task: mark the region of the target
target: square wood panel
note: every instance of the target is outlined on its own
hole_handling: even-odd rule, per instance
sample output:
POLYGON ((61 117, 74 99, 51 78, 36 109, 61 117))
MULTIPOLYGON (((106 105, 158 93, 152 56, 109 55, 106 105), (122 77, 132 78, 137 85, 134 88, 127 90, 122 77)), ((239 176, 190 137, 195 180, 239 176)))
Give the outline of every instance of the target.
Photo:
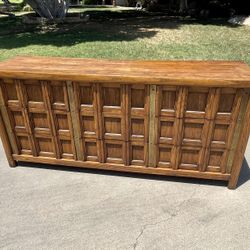
POLYGON ((215 149, 211 149, 209 153, 209 157, 208 164, 206 170, 206 171, 211 172, 225 172, 226 164, 228 155, 228 151, 226 150, 215 149))
POLYGON ((36 141, 38 146, 38 152, 40 156, 44 156, 53 157, 54 159, 55 155, 54 148, 54 143, 53 143, 51 138, 46 138, 38 137, 37 139, 36 137, 36 141))
POLYGON ((14 122, 14 126, 17 127, 25 127, 24 119, 23 115, 21 111, 13 111, 11 112, 13 117, 14 122))
POLYGON ((14 81, 10 79, 5 79, 4 81, 5 87, 6 99, 9 101, 18 101, 18 97, 17 92, 16 85, 14 81))
POLYGON ((75 158, 74 157, 73 152, 73 146, 71 140, 62 140, 58 141, 60 142, 61 149, 62 153, 61 151, 62 158, 71 159, 75 158))
POLYGON ((49 125, 47 115, 46 113, 32 113, 32 115, 31 116, 34 127, 34 129, 49 129, 49 125))
POLYGON ((131 89, 131 108, 139 108, 143 109, 145 108, 146 98, 146 91, 144 85, 143 88, 139 88, 135 86, 132 86, 131 89))
POLYGON ((69 107, 68 100, 67 91, 66 82, 62 81, 52 81, 48 83, 48 88, 49 96, 51 96, 50 101, 52 105, 52 109, 54 110, 58 110, 69 111, 69 107))
POLYGON ((177 104, 180 93, 180 88, 172 86, 159 86, 157 89, 157 113, 160 112, 159 114, 162 116, 172 116, 170 117, 176 116, 177 108, 177 104))
POLYGON ((205 118, 208 103, 209 89, 210 88, 203 88, 189 87, 188 89, 188 93, 186 98, 185 115, 186 118, 205 118))
POLYGON ((32 154, 30 141, 28 136, 17 136, 17 140, 19 147, 20 152, 23 154, 27 154, 31 155, 32 154))
POLYGON ((85 132, 93 134, 95 134, 96 130, 95 122, 94 121, 94 117, 92 116, 82 116, 82 126, 83 124, 82 128, 84 132, 85 134, 85 132))
POLYGON ((105 141, 105 161, 108 163, 113 163, 124 164, 125 162, 125 143, 121 142, 118 142, 114 140, 108 140, 110 141, 105 141))
POLYGON ((103 105, 106 106, 115 106, 120 107, 121 105, 121 91, 120 87, 114 87, 104 86, 102 89, 102 95, 103 105))
POLYGON ((121 130, 121 118, 111 117, 106 117, 104 118, 105 134, 116 134, 121 135, 122 131, 121 130))
POLYGON ((63 131, 67 130, 68 132, 69 128, 69 123, 67 114, 55 114, 55 118, 57 122, 57 126, 58 130, 65 130, 63 131))
POLYGON ((160 145, 159 146, 157 150, 157 167, 165 167, 169 168, 172 167, 171 164, 172 151, 172 147, 164 147, 160 145))
POLYGON ((145 128, 144 119, 142 119, 132 118, 131 121, 131 135, 134 136, 144 136, 145 134, 145 128))
POLYGON ((93 105, 93 99, 94 101, 93 94, 93 86, 89 85, 86 84, 86 85, 81 84, 79 87, 79 99, 80 105, 93 105))
POLYGON ((98 146, 98 141, 96 140, 85 140, 85 152, 86 160, 89 161, 98 162, 99 160, 99 152, 100 150, 98 146))
POLYGON ((181 154, 179 166, 179 169, 196 170, 200 169, 199 168, 201 153, 201 148, 188 148, 182 147, 181 150, 181 154))

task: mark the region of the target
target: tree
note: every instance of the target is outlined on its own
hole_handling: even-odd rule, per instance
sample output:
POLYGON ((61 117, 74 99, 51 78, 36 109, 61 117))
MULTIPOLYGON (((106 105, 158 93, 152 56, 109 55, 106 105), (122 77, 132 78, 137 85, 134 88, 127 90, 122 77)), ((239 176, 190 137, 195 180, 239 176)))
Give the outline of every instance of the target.
POLYGON ((3 0, 3 2, 5 6, 6 7, 8 12, 7 12, 0 10, 0 14, 5 15, 7 15, 11 17, 15 17, 15 15, 14 14, 9 12, 9 8, 11 3, 10 4, 9 0, 3 0))
POLYGON ((186 11, 187 11, 188 7, 188 3, 187 0, 180 0, 179 3, 179 12, 182 13, 186 11))
POLYGON ((5 5, 9 5, 10 4, 9 0, 3 0, 3 2, 5 5))
POLYGON ((61 19, 65 18, 66 15, 69 7, 69 1, 67 0, 26 0, 26 1, 33 9, 39 16, 49 19, 53 19, 57 18, 61 19))

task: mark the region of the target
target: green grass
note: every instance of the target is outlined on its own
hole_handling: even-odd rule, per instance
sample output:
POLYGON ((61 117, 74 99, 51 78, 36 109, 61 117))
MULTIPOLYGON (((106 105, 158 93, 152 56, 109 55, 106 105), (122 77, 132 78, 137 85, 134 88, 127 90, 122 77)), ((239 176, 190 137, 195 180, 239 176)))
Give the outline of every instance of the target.
POLYGON ((99 9, 85 9, 86 13, 90 14, 91 18, 90 22, 86 24, 54 25, 43 27, 22 24, 21 18, 11 19, 6 17, 0 16, 0 61, 18 55, 36 55, 93 58, 134 59, 206 59, 241 60, 250 64, 250 27, 240 26, 231 26, 224 20, 218 20, 200 22, 195 20, 179 20, 162 17, 153 16, 129 10, 123 10, 119 9, 118 11, 103 10, 99 9))
MULTIPOLYGON (((23 2, 23 0, 10 0, 8 1, 12 4, 18 4, 23 2)), ((0 0, 0 4, 4 3, 2 2, 4 1, 0 0)))

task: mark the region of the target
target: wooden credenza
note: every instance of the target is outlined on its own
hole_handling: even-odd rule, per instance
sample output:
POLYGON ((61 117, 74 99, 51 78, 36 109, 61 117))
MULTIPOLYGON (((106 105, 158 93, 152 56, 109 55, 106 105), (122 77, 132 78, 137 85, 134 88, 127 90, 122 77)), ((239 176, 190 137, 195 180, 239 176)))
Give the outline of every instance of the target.
POLYGON ((15 166, 17 161, 21 161, 132 172, 222 180, 229 181, 228 188, 235 188, 243 160, 250 129, 250 103, 249 99, 250 77, 250 67, 240 62, 214 61, 116 61, 104 60, 34 57, 18 57, 0 63, 0 128, 2 141, 10 166, 15 166))

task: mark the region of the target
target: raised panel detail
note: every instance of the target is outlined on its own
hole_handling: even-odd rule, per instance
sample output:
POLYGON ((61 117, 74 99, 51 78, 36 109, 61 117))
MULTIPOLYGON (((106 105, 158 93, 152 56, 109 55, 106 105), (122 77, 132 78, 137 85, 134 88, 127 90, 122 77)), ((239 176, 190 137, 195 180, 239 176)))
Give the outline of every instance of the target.
POLYGON ((58 124, 58 129, 61 130, 69 130, 69 125, 68 118, 66 114, 56 114, 56 116, 58 124))
POLYGON ((40 153, 38 154, 42 155, 46 155, 42 153, 46 153, 48 154, 49 152, 49 155, 54 155, 54 150, 52 142, 53 141, 49 138, 36 138, 39 148, 40 153))
POLYGON ((165 148, 167 147, 159 147, 158 152, 158 162, 157 166, 160 167, 170 167, 171 163, 171 155, 172 149, 171 147, 165 148))
POLYGON ((18 100, 16 88, 16 86, 13 80, 5 80, 4 83, 5 83, 5 87, 7 96, 6 97, 9 101, 18 100))
POLYGON ((51 89, 53 96, 52 94, 52 99, 53 103, 60 103, 64 104, 65 103, 64 96, 64 90, 62 86, 60 85, 51 85, 51 89))
POLYGON ((81 86, 80 89, 80 104, 85 105, 92 105, 93 103, 93 91, 92 86, 81 86))
POLYGON ((97 143, 93 141, 87 141, 89 142, 85 142, 85 147, 87 159, 89 157, 93 157, 91 158, 95 157, 97 159, 98 154, 97 153, 97 143))
POLYGON ((145 132, 144 125, 144 120, 142 119, 131 119, 131 132, 132 136, 135 135, 137 135, 144 136, 145 132))
POLYGON ((182 148, 181 151, 181 155, 180 164, 179 168, 181 169, 198 170, 199 162, 200 153, 200 149, 192 148, 193 149, 188 149, 182 148))
POLYGON ((105 126, 105 133, 116 134, 121 134, 121 120, 120 118, 106 117, 104 118, 105 126))
POLYGON ((213 141, 219 141, 226 142, 227 138, 227 134, 229 126, 230 125, 220 124, 215 124, 213 136, 213 141))
POLYGON ((37 102, 43 102, 43 97, 41 84, 37 81, 25 81, 25 86, 27 94, 27 97, 28 101, 37 102))
POLYGON ((231 113, 232 111, 233 106, 236 93, 235 89, 223 89, 220 98, 218 112, 225 113, 231 113))
POLYGON ((131 91, 131 107, 134 108, 144 108, 145 102, 145 89, 138 89, 132 88, 131 91))
POLYGON ((31 148, 31 146, 29 140, 27 136, 18 136, 18 138, 21 148, 21 150, 30 150, 31 148))
POLYGON ((223 151, 213 151, 211 152, 210 153, 209 161, 208 165, 211 166, 215 166, 219 167, 221 164, 222 157, 223 155, 223 151))
POLYGON ((13 111, 12 114, 14 119, 15 127, 25 127, 24 119, 21 111, 13 111))
POLYGON ((61 140, 60 143, 61 141, 62 149, 62 153, 71 154, 71 155, 73 154, 71 141, 69 140, 61 140))
POLYGON ((188 93, 187 104, 186 110, 189 111, 196 111, 205 112, 206 106, 207 105, 208 89, 202 89, 190 88, 188 93))
POLYGON ((106 142, 105 144, 106 148, 106 162, 115 163, 124 163, 123 154, 123 147, 122 143, 117 144, 119 143, 106 142))
POLYGON ((163 109, 170 110, 174 110, 175 108, 175 104, 177 96, 177 94, 175 90, 171 90, 167 89, 169 90, 163 90, 162 93, 162 103, 161 108, 163 109))
POLYGON ((103 105, 106 106, 121 106, 121 99, 120 88, 116 87, 104 87, 103 90, 103 105))
POLYGON ((199 140, 201 141, 202 134, 203 124, 195 123, 185 123, 184 126, 184 134, 183 138, 186 139, 195 140, 199 140))
POLYGON ((94 117, 92 116, 82 116, 83 128, 84 131, 91 132, 95 133, 96 130, 94 121, 94 117))
POLYGON ((47 115, 43 113, 32 113, 32 118, 35 129, 38 128, 49 128, 48 120, 47 119, 47 115))
POLYGON ((143 165, 144 163, 144 156, 145 158, 144 151, 144 146, 138 145, 132 145, 131 152, 132 150, 132 155, 131 164, 138 165, 143 165))
POLYGON ((160 124, 160 137, 173 138, 174 131, 173 130, 174 122, 168 121, 161 121, 160 124))

